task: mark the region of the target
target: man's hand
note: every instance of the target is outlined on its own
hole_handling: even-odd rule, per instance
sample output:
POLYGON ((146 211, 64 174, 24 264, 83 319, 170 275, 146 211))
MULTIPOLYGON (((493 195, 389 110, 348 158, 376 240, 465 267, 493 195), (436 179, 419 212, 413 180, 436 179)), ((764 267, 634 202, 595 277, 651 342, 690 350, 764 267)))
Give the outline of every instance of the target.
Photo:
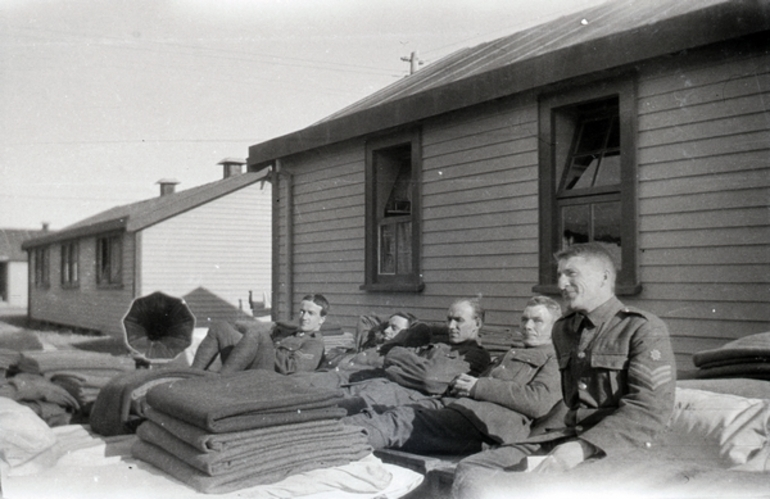
POLYGON ((478 378, 465 374, 461 374, 452 381, 450 393, 455 396, 466 397, 470 397, 473 388, 478 380, 478 378))
POLYGON ((587 442, 580 440, 576 440, 563 443, 555 447, 537 467, 533 471, 538 473, 559 472, 566 471, 573 468, 598 452, 596 448, 587 442))

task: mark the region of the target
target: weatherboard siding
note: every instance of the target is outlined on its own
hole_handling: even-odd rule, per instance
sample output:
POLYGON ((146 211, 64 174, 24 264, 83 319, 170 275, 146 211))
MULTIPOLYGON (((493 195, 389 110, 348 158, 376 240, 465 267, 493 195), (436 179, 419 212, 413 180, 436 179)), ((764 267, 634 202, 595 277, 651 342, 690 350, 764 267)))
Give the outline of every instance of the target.
POLYGON ((270 218, 271 196, 269 183, 262 184, 257 182, 143 230, 141 242, 141 277, 137 295, 145 295, 158 291, 185 298, 193 310, 198 326, 202 327, 214 320, 234 319, 243 313, 250 314, 248 294, 252 290, 254 300, 261 301, 264 293, 271 294, 271 225, 270 218))
POLYGON ((648 76, 639 79, 639 234, 641 279, 645 290, 636 300, 627 300, 660 315, 668 324, 682 368, 693 368, 688 355, 701 349, 714 348, 733 339, 767 330, 770 320, 770 238, 770 123, 767 118, 770 96, 770 57, 763 55, 721 54, 711 49, 698 53, 688 65, 677 58, 651 69, 648 76))
POLYGON ((50 246, 50 287, 46 289, 35 288, 33 274, 31 274, 29 313, 31 319, 102 332, 107 335, 118 337, 123 335, 121 321, 133 297, 134 239, 133 235, 124 233, 122 237, 123 242, 122 261, 122 284, 114 286, 101 287, 96 284, 96 237, 87 237, 79 240, 79 285, 74 288, 62 288, 60 280, 61 258, 61 244, 55 243, 50 246))
MULTIPOLYGON (((638 295, 621 297, 625 302, 659 314, 669 326, 680 368, 691 369, 690 354, 739 337, 768 330, 770 320, 770 212, 770 122, 766 121, 770 96, 770 56, 732 52, 729 46, 711 48, 637 65, 639 277, 644 290, 638 295)), ((352 140, 283 159, 283 165, 293 173, 294 193, 293 301, 310 291, 324 292, 332 303, 334 320, 351 330, 359 314, 406 309, 427 320, 442 320, 447 306, 455 297, 482 294, 489 325, 513 325, 538 278, 538 108, 536 92, 513 97, 422 121, 422 268, 426 289, 421 293, 368 293, 358 289, 364 280, 364 140, 352 140)), ((287 272, 285 211, 280 211, 279 276, 284 281, 287 272)), ((285 295, 277 313, 287 312, 285 295)))

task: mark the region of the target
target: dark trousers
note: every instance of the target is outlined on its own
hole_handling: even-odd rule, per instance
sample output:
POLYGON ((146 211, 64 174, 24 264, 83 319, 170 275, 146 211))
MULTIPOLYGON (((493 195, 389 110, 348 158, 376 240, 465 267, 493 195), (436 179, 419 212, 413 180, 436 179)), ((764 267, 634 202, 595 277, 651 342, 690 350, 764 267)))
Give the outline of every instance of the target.
POLYGON ((467 454, 481 451, 491 440, 482 433, 461 413, 451 408, 428 408, 416 406, 398 406, 380 414, 369 411, 344 418, 343 423, 361 427, 366 430, 370 443, 375 449, 390 448, 421 454, 467 454))
POLYGON ((225 374, 252 369, 260 369, 275 370, 275 349, 268 331, 260 324, 234 326, 226 322, 214 322, 198 348, 191 367, 210 371, 218 357, 221 361, 222 365, 220 373, 225 374))

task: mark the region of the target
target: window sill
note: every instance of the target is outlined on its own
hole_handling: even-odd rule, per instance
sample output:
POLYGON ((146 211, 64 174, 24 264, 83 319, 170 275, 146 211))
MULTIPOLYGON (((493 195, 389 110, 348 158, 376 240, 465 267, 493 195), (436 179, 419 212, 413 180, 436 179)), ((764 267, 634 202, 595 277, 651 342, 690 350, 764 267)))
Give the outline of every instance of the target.
POLYGON ((76 284, 62 284, 61 287, 62 289, 67 290, 76 290, 80 288, 79 284, 75 283, 76 284))
MULTIPOLYGON (((618 296, 634 296, 640 294, 643 288, 642 283, 638 283, 634 284, 617 284, 615 294, 618 296)), ((545 295, 561 295, 560 291, 557 285, 553 284, 539 284, 532 287, 533 292, 545 295)))
POLYGON ((409 293, 419 293, 423 291, 425 286, 424 282, 421 281, 416 283, 407 282, 403 283, 380 283, 364 284, 359 287, 360 290, 371 292, 386 292, 409 293))

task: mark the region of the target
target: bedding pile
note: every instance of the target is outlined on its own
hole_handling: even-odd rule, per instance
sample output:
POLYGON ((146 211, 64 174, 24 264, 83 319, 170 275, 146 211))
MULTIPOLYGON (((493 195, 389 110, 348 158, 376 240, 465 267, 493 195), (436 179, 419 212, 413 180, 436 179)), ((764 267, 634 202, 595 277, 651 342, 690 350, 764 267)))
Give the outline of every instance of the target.
POLYGON ((100 390, 104 386, 116 375, 135 370, 135 362, 127 357, 119 357, 104 353, 75 350, 27 350, 14 352, 6 350, 0 357, 6 360, 1 364, 6 373, 0 386, 0 395, 19 402, 29 407, 52 427, 68 424, 82 416, 87 416, 100 390))
POLYGON ((716 349, 706 350, 694 354, 693 361, 698 370, 695 376, 700 379, 719 378, 748 378, 770 380, 770 332, 766 332, 747 336, 727 343, 716 349))
POLYGON ((138 439, 132 448, 132 456, 149 463, 203 493, 225 493, 252 486, 277 482, 290 475, 315 469, 345 465, 368 456, 372 450, 360 429, 343 426, 339 419, 347 413, 336 405, 342 398, 342 391, 317 389, 301 379, 261 370, 254 370, 224 376, 179 380, 152 388, 146 395, 147 419, 137 430, 138 439))

